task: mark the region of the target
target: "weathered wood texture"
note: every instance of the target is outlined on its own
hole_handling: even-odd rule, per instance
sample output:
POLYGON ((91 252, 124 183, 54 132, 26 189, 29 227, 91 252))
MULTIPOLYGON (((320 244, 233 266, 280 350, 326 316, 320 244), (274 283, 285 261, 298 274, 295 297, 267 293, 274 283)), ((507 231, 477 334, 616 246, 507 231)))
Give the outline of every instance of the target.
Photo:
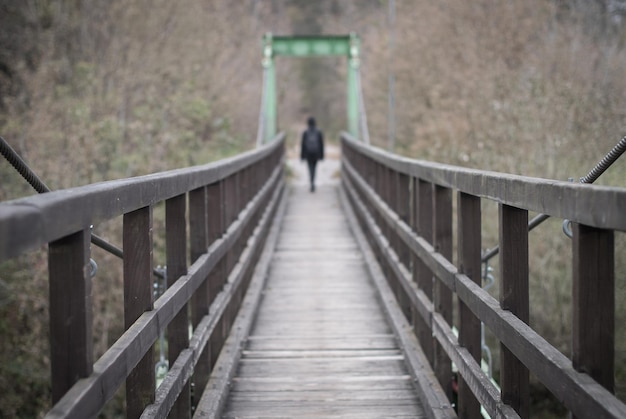
POLYGON ((403 158, 358 142, 344 134, 342 138, 344 186, 379 259, 391 286, 401 284, 411 302, 412 320, 421 343, 434 367, 441 363, 437 349, 428 355, 427 335, 432 335, 457 367, 461 377, 459 403, 463 417, 477 417, 477 400, 491 416, 528 417, 528 376, 531 372, 577 417, 626 417, 626 405, 613 396, 614 320, 614 254, 613 231, 626 231, 626 189, 589 186, 468 169, 403 158), (574 306, 573 353, 571 361, 528 326, 528 211, 536 211, 571 220, 582 225, 575 228, 573 295, 574 306), (492 200, 500 204, 501 293, 499 302, 480 287, 480 199, 492 200), (502 350, 501 393, 481 369, 479 361, 479 320, 500 340, 502 350), (458 268, 438 238, 448 228, 447 201, 451 193, 458 194, 458 268), (394 190, 387 180, 411 176, 412 219, 407 223, 395 198, 382 188, 394 190), (453 327, 443 308, 449 300, 440 290, 446 289, 457 294, 462 317, 459 339, 453 332, 453 327), (411 250, 413 276, 399 263, 398 238, 411 250), (373 178, 371 172, 384 175, 387 183, 373 178), (437 218, 446 220, 442 226, 437 218))
MULTIPOLYGON (((500 256, 500 305, 504 310, 508 310, 523 322, 528 323, 529 319, 529 292, 528 215, 528 211, 501 204, 499 208, 500 256)), ((503 402, 510 405, 517 411, 521 418, 529 418, 529 371, 514 355, 506 345, 501 344, 501 350, 500 383, 503 402)))
MULTIPOLYGON (((459 272, 466 275, 477 284, 481 285, 481 207, 480 198, 460 192, 458 192, 458 258, 459 272)), ((481 322, 462 301, 459 301, 459 345, 467 349, 476 363, 480 363, 481 357, 481 322)), ((463 377, 459 377, 459 398, 458 411, 460 417, 471 419, 482 417, 480 413, 480 405, 463 377)))
POLYGON ((91 285, 89 258, 89 230, 84 230, 49 244, 49 291, 50 305, 49 309, 50 323, 52 399, 56 403, 78 379, 89 376, 93 369, 91 285))
MULTIPOLYGON (((124 322, 126 331, 130 328, 144 312, 153 310, 152 260, 153 252, 152 221, 152 207, 145 207, 124 215, 123 247, 125 251, 124 266, 124 322)), ((137 366, 131 370, 126 379, 127 418, 133 419, 138 418, 145 407, 154 400, 155 374, 152 344, 145 344, 140 349, 140 359, 137 366)))
POLYGON ((273 143, 235 157, 206 165, 60 191, 0 204, 0 262, 42 244, 49 244, 51 361, 54 405, 47 417, 94 418, 126 381, 126 417, 189 417, 191 412, 191 383, 195 384, 199 393, 207 380, 211 365, 210 352, 219 352, 242 300, 284 186, 283 166, 284 142, 281 134, 273 143), (89 261, 90 226, 123 215, 124 320, 125 332, 94 364, 92 344, 91 267, 89 261), (152 213, 154 205, 164 202, 166 210, 165 238, 168 290, 157 300, 153 302, 153 238, 152 213), (155 364, 153 347, 160 334, 167 329, 170 370, 155 393, 155 364), (193 335, 188 337, 191 322, 193 335), (189 213, 189 228, 185 219, 189 213))
POLYGON ((336 187, 322 183, 313 194, 304 185, 296 186, 292 192, 259 311, 241 358, 223 414, 224 418, 267 417, 420 417, 424 414, 404 362, 403 357, 371 284, 361 255, 338 205, 336 187))
MULTIPOLYGON (((166 259, 168 288, 173 286, 178 279, 187 273, 187 241, 186 218, 186 193, 169 199, 165 201, 166 223, 166 259)), ((189 333, 188 329, 189 319, 187 305, 185 305, 174 318, 167 328, 167 336, 169 365, 174 365, 181 352, 189 346, 189 333)), ((170 417, 184 419, 190 416, 191 406, 190 383, 188 382, 184 387, 170 413, 170 417)))

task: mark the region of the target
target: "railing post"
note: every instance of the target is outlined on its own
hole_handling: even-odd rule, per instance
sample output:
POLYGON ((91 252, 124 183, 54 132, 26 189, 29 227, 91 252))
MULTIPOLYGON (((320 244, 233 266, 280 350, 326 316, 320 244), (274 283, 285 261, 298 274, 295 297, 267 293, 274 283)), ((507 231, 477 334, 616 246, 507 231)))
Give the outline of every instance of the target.
POLYGON ((52 394, 52 402, 56 403, 78 379, 89 376, 93 369, 92 306, 90 267, 90 230, 86 229, 49 244, 49 291, 50 339, 52 394))
MULTIPOLYGON (((190 246, 190 259, 192 264, 203 254, 207 251, 209 244, 208 217, 207 186, 196 189, 189 192, 189 224, 190 246)), ((209 296, 209 285, 208 280, 206 277, 202 283, 194 294, 192 301, 192 325, 194 329, 196 328, 204 316, 208 314, 210 305, 209 296)), ((208 345, 199 357, 192 380, 195 390, 195 396, 193 402, 194 408, 197 403, 203 390, 207 384, 210 372, 208 345)))
MULTIPOLYGON (((152 207, 145 207, 124 215, 123 225, 124 273, 124 317, 125 329, 128 329, 145 311, 153 310, 153 301, 152 272, 153 266, 152 207)), ((154 354, 151 346, 147 351, 136 367, 127 377, 126 386, 127 419, 139 418, 145 407, 154 401, 155 383, 154 354)))
MULTIPOLYGON (((499 213, 500 235, 499 239, 500 251, 500 276, 502 280, 500 288, 500 304, 503 309, 510 311, 522 321, 528 324, 529 318, 529 286, 528 282, 529 272, 528 237, 528 211, 505 205, 499 203, 499 213)), ((501 344, 501 357, 500 380, 502 401, 515 409, 522 418, 529 418, 529 371, 513 354, 505 345, 501 344)))
MULTIPOLYGON (((208 235, 209 245, 224 235, 226 222, 225 215, 225 204, 224 181, 220 181, 207 186, 207 193, 208 219, 208 235)), ((208 279, 209 305, 213 302, 216 296, 219 292, 225 280, 226 270, 226 256, 223 256, 210 273, 208 279)), ((209 356, 211 368, 215 363, 219 354, 219 348, 221 347, 220 334, 214 332, 209 343, 209 356)))
MULTIPOLYGON (((226 223, 225 229, 228 229, 229 227, 237 217, 236 200, 236 179, 235 175, 230 175, 224 182, 224 207, 226 223)), ((232 270, 236 263, 236 255, 238 248, 238 240, 227 251, 225 258, 226 258, 226 269, 221 286, 225 284, 232 270)), ((226 310, 221 318, 222 331, 220 347, 227 338, 231 320, 228 310, 226 310)))
MULTIPOLYGON (((459 270, 480 286, 481 279, 481 202, 479 197, 459 192, 458 197, 458 258, 459 270)), ((477 363, 481 363, 481 322, 459 298, 459 317, 460 321, 458 342, 461 346, 466 348, 477 363)), ((480 405, 464 379, 459 375, 458 380, 458 411, 459 417, 471 419, 476 418, 482 418, 480 411, 480 405)))
POLYGON ((614 231, 573 224, 573 319, 572 365, 576 370, 587 374, 611 392, 614 391, 615 318, 615 303, 614 288, 615 284, 614 231))
MULTIPOLYGON (((411 203, 410 186, 410 177, 403 173, 398 173, 397 183, 398 181, 397 200, 397 212, 400 219, 408 225, 410 224, 410 207, 411 203)), ((401 262, 410 273, 411 255, 410 249, 398 236, 398 257, 401 262)), ((411 305, 408 297, 402 286, 398 285, 399 292, 398 299, 400 305, 406 318, 410 321, 411 319, 411 305)))
MULTIPOLYGON (((399 186, 397 196, 397 211, 399 218, 407 224, 410 224, 410 211, 411 207, 410 190, 410 177, 403 173, 398 173, 398 184, 399 186)), ((400 245, 399 258, 406 268, 410 270, 410 248, 400 239, 400 245)))
MULTIPOLYGON (((186 234, 186 195, 182 194, 165 201, 166 223, 166 256, 168 288, 175 284, 179 278, 187 273, 186 234)), ((174 363, 181 352, 189 346, 189 336, 188 327, 189 323, 187 305, 184 305, 167 327, 168 356, 170 368, 174 363)), ((189 380, 184 386, 171 412, 172 417, 181 418, 189 417, 191 412, 190 405, 190 385, 189 380)))
MULTIPOLYGON (((451 262, 452 262, 452 190, 435 184, 433 191, 434 196, 433 200, 434 204, 433 215, 434 224, 433 229, 433 242, 435 250, 451 262)), ((452 399, 452 368, 451 361, 443 348, 438 342, 436 338, 433 338, 434 366, 434 370, 441 385, 450 400, 452 399)), ((452 327, 453 319, 452 292, 441 280, 435 279, 433 294, 433 303, 435 311, 440 314, 447 323, 452 327)))
MULTIPOLYGON (((414 212, 415 232, 430 243, 433 235, 432 225, 433 215, 433 201, 432 184, 417 178, 414 181, 414 212)), ((433 365, 434 361, 433 355, 432 332, 429 324, 415 312, 413 315, 413 324, 419 341, 429 362, 433 365)), ((415 256, 413 258, 413 279, 418 286, 432 302, 433 291, 432 274, 422 260, 415 256)))

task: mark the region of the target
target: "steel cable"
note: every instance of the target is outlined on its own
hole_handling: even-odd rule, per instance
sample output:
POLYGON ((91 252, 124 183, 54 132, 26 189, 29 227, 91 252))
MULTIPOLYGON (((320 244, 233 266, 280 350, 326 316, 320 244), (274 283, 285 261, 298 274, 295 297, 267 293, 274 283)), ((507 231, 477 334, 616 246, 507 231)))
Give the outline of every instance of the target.
MULTIPOLYGON (((8 144, 4 138, 0 136, 0 152, 2 155, 15 169, 38 193, 44 193, 51 192, 51 190, 30 168, 13 148, 8 144)), ((123 259, 123 250, 114 245, 109 243, 98 235, 91 233, 91 242, 98 247, 122 259, 123 259)), ((161 273, 154 268, 153 272, 155 276, 162 277, 161 273)))
MULTIPOLYGON (((620 140, 590 172, 579 180, 580 183, 591 184, 597 180, 619 157, 626 152, 626 136, 620 140)), ((530 231, 551 217, 546 214, 538 214, 528 223, 528 230, 530 231)), ((499 245, 487 251, 482 257, 481 260, 482 263, 486 263, 493 257, 499 253, 499 245)), ((564 224, 568 224, 568 220, 564 220, 564 224)), ((563 231, 566 231, 565 226, 563 231)), ((565 233, 571 237, 567 232, 565 233)))
POLYGON ((50 188, 42 181, 37 177, 14 149, 8 144, 4 138, 0 136, 0 152, 2 155, 15 169, 38 193, 51 192, 50 188))
POLYGON ((580 183, 587 183, 591 184, 611 166, 626 150, 626 135, 618 143, 588 174, 580 179, 580 183))

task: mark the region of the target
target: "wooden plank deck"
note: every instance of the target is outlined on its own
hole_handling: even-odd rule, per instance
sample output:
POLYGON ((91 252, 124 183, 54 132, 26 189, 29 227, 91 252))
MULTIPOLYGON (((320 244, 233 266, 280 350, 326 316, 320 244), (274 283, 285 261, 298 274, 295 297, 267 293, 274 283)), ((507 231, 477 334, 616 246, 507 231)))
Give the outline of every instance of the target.
POLYGON ((413 417, 424 417, 424 412, 405 364, 404 358, 369 279, 363 259, 338 202, 336 172, 339 165, 331 160, 320 164, 317 192, 309 193, 303 165, 291 163, 296 179, 292 182, 287 210, 257 317, 244 347, 223 413, 223 418, 274 417, 413 417))

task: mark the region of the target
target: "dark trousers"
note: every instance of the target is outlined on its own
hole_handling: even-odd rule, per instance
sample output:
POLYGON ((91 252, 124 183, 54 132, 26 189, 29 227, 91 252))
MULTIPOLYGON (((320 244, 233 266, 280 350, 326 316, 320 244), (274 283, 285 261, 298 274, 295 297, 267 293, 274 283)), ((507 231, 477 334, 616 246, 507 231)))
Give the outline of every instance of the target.
POLYGON ((317 164, 318 159, 316 158, 307 158, 308 168, 309 169, 310 183, 311 187, 314 187, 315 181, 316 166, 317 164))

